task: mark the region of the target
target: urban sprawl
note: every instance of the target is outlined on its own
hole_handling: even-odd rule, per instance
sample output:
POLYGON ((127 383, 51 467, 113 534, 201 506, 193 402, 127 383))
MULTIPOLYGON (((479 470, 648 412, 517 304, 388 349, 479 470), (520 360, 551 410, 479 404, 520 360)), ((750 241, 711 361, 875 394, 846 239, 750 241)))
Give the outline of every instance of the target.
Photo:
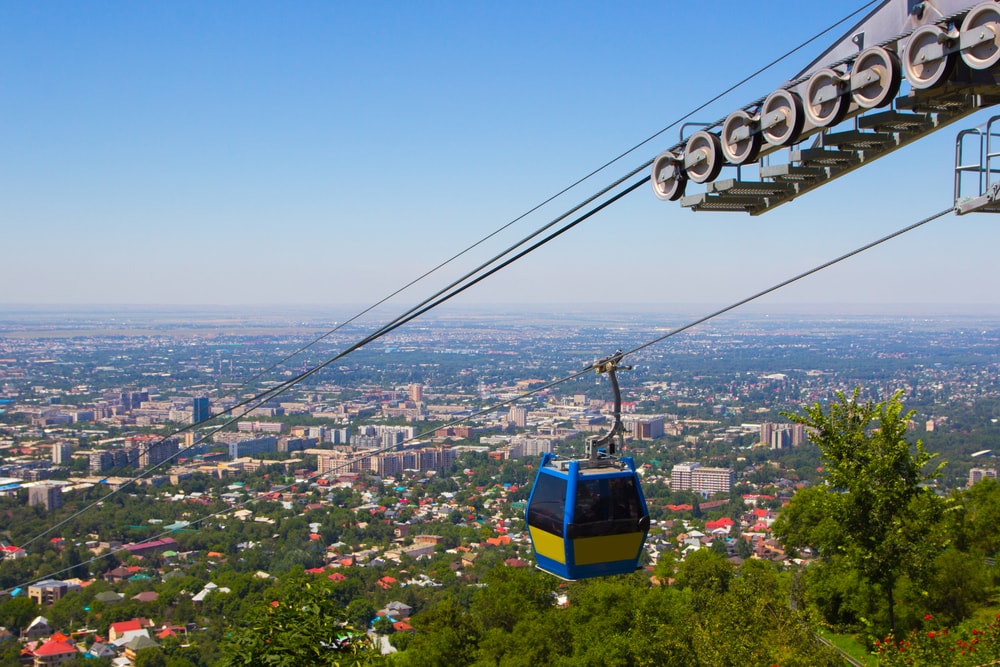
MULTIPOLYGON (((213 580, 221 562, 253 560, 256 576, 278 578, 284 541, 296 537, 299 565, 316 576, 341 577, 352 568, 377 567, 378 614, 406 629, 412 609, 400 592, 406 585, 441 586, 443 576, 474 583, 482 563, 531 566, 531 549, 523 518, 534 469, 543 453, 582 456, 585 437, 606 432, 612 423, 612 394, 606 378, 593 372, 553 384, 617 349, 631 349, 684 322, 680 316, 509 315, 480 319, 468 314, 439 317, 366 346, 291 387, 282 384, 329 358, 366 333, 360 326, 347 327, 274 367, 325 331, 316 320, 220 322, 187 318, 38 317, 21 312, 0 327, 0 494, 9 514, 0 537, 5 562, 37 557, 37 569, 52 564, 53 577, 36 570, 1 570, 6 594, 28 596, 41 610, 28 627, 14 628, 34 664, 98 649, 99 657, 122 659, 177 633, 206 631, 204 614, 186 626, 146 613, 87 636, 90 607, 72 614, 73 627, 53 627, 45 608, 98 582, 114 596, 139 581, 151 601, 172 572, 199 573, 201 588, 187 591, 194 606, 227 592, 213 580), (110 514, 87 533, 75 533, 73 521, 37 541, 10 524, 16 507, 33 512, 35 530, 55 525, 65 504, 117 492, 130 497, 140 492, 155 505, 153 515, 121 525, 110 514), (209 528, 234 533, 226 552, 205 548, 196 535, 209 528), (63 573, 52 553, 75 548, 91 566, 63 573), (456 538, 438 525, 475 529, 456 538), (299 536, 274 531, 293 524, 299 536), (443 559, 447 567, 421 568, 443 559)), ((1000 323, 989 318, 787 317, 721 318, 628 357, 631 369, 619 371, 627 455, 636 458, 653 523, 646 545, 650 570, 664 551, 682 554, 722 541, 730 555, 781 560, 786 554, 768 530, 791 493, 815 480, 821 463, 806 429, 789 418, 804 406, 861 388, 863 398, 883 399, 902 389, 907 407, 915 410, 910 431, 949 461, 943 486, 959 487, 996 474, 994 458, 1000 433, 1000 323), (743 508, 724 517, 706 520, 706 513, 719 508, 743 508)), ((106 507, 87 510, 103 518, 106 507)))

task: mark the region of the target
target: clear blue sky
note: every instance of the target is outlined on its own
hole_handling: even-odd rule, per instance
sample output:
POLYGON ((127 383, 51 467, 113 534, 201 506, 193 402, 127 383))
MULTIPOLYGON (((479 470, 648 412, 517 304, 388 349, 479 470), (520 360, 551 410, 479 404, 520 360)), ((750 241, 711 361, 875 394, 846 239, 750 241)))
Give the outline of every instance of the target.
MULTIPOLYGON (((2 3, 0 15, 0 304, 368 304, 520 214, 864 3, 775 1, 757 5, 719 0, 698 2, 422 2, 2 3)), ((461 303, 728 303, 950 205, 954 126, 762 217, 691 212, 656 200, 648 187, 463 297, 461 303)), ((773 302, 876 302, 994 304, 1000 216, 951 217, 769 299, 773 302)), ((450 270, 408 292, 399 303, 416 302, 454 275, 675 142, 675 129, 450 270)), ((699 115, 708 122, 774 89, 819 52, 818 44, 699 115)))

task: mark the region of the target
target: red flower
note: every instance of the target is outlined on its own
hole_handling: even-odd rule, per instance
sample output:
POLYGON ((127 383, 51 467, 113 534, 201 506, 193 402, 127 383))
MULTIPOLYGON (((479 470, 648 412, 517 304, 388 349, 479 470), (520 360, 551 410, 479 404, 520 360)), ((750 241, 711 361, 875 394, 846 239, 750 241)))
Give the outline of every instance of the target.
POLYGON ((924 620, 931 620, 932 617, 933 616, 929 613, 924 616, 924 620))
POLYGON ((932 631, 931 631, 927 633, 927 635, 929 638, 933 638, 935 637, 935 633, 932 631))
POLYGON ((972 628, 972 633, 973 635, 977 635, 979 634, 979 630, 974 628, 973 630, 972 628))

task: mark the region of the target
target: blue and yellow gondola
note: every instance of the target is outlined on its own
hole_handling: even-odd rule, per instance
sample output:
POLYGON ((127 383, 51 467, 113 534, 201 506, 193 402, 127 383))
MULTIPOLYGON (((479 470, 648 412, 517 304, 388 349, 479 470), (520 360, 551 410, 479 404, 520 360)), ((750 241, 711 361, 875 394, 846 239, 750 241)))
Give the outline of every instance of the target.
POLYGON ((604 467, 587 467, 587 461, 557 459, 553 454, 544 454, 527 507, 527 521, 537 567, 567 581, 633 572, 637 569, 649 526, 648 511, 631 456, 615 459, 615 465, 604 467))
POLYGON ((624 427, 621 420, 621 396, 616 374, 622 355, 621 351, 594 364, 596 371, 609 375, 614 394, 614 425, 606 436, 588 439, 586 459, 561 459, 550 453, 544 454, 526 509, 526 518, 537 567, 567 581, 626 573, 637 570, 650 522, 639 478, 632 457, 614 457, 616 439, 623 439, 624 427))

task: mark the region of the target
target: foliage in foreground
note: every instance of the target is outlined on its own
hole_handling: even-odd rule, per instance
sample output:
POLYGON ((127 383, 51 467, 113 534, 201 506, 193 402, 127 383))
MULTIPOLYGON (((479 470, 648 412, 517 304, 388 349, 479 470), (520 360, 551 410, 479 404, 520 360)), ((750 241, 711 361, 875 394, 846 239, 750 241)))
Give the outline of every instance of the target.
MULTIPOLYGON (((1000 664, 1000 613, 984 628, 975 628, 952 633, 946 628, 923 630, 913 630, 906 636, 898 639, 892 635, 874 641, 880 667, 912 666, 917 667, 938 667, 944 665, 959 667, 1000 664)), ((927 615, 926 620, 931 621, 932 617, 927 615)))
POLYGON ((467 610, 455 599, 413 618, 417 632, 404 651, 390 657, 392 665, 429 667, 457 665, 525 667, 542 664, 554 667, 585 665, 745 666, 750 665, 816 666, 839 664, 833 652, 819 644, 798 614, 788 608, 789 576, 767 561, 747 561, 738 569, 723 557, 707 549, 696 552, 680 565, 677 587, 651 587, 641 574, 574 583, 565 588, 570 600, 566 608, 554 607, 551 590, 558 583, 547 575, 527 569, 498 568, 485 580, 487 585, 473 596, 467 610))
POLYGON ((935 456, 925 450, 921 441, 911 444, 905 438, 912 412, 904 412, 900 391, 884 402, 859 402, 859 388, 850 397, 838 392, 837 399, 825 409, 819 403, 806 407, 804 415, 786 415, 791 419, 809 428, 811 441, 819 447, 825 467, 824 474, 827 484, 797 498, 792 511, 777 528, 789 546, 812 546, 827 560, 837 557, 882 592, 886 603, 888 628, 895 628, 895 588, 902 577, 920 580, 938 545, 930 538, 930 528, 942 509, 933 492, 921 485, 937 476, 941 466, 927 471, 926 466, 935 456))
POLYGON ((277 667, 370 665, 379 658, 363 631, 357 632, 344 620, 345 610, 331 593, 328 585, 302 580, 286 584, 278 598, 255 608, 244 620, 242 626, 231 633, 223 647, 224 656, 218 667, 277 667))

